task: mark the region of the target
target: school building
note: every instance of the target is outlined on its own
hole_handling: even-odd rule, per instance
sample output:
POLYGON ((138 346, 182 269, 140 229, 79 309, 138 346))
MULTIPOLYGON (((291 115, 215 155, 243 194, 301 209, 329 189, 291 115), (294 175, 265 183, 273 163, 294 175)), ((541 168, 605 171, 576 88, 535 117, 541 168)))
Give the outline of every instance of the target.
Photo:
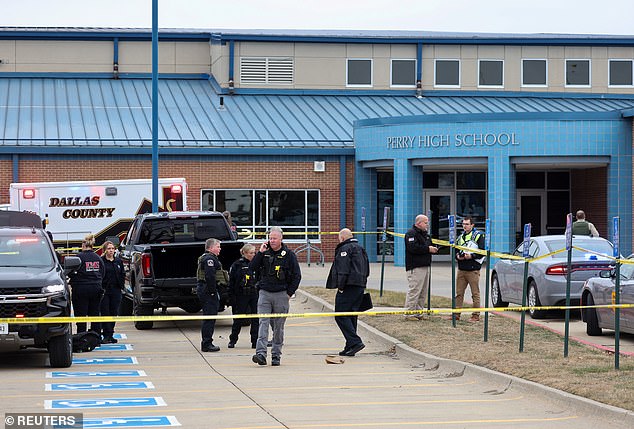
MULTIPOLYGON (((473 216, 479 228, 490 218, 492 250, 508 252, 516 248, 524 223, 531 223, 533 236, 563 233, 566 214, 582 208, 603 237, 612 239, 612 217, 620 216, 620 249, 625 256, 632 251, 632 160, 634 101, 634 36, 524 34, 448 33, 396 31, 190 30, 161 29, 159 33, 159 177, 186 177, 189 209, 230 210, 240 228, 263 233, 271 225, 282 225, 292 246, 303 244, 308 237, 330 257, 338 239, 330 233, 345 227, 373 232, 382 231, 385 207, 390 207, 389 231, 405 233, 417 213, 430 213, 433 238, 448 238, 447 214, 473 216)), ((151 30, 95 28, 0 28, 0 204, 7 203, 10 182, 151 178, 151 30)), ((402 266, 405 257, 402 240, 388 236, 386 251, 389 259, 402 266)), ((383 248, 379 234, 367 234, 365 240, 369 255, 375 260, 383 248)))

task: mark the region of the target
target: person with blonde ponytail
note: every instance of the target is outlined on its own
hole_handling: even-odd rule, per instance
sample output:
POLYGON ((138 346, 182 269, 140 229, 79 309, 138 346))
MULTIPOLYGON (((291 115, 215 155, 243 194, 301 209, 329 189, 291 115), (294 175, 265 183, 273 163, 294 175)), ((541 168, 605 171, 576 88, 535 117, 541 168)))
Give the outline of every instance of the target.
MULTIPOLYGON (((81 264, 77 270, 69 274, 71 287, 73 312, 74 316, 100 316, 100 302, 103 295, 102 281, 104 276, 105 271, 102 259, 94 252, 93 247, 95 243, 94 235, 88 234, 82 242, 82 249, 77 255, 81 260, 81 264)), ((87 323, 77 323, 77 333, 85 332, 87 323)), ((91 323, 91 331, 100 332, 101 328, 100 323, 91 323)))

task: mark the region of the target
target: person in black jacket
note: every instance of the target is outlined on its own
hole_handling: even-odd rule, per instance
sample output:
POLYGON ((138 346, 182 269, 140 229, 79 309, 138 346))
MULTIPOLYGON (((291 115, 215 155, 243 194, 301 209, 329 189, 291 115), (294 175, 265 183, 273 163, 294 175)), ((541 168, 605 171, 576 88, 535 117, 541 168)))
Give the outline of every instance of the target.
MULTIPOLYGON (((205 244, 205 253, 198 258, 197 281, 197 295, 202 307, 203 315, 217 315, 219 307, 219 296, 216 279, 216 272, 223 269, 218 257, 221 250, 221 242, 214 238, 208 238, 205 244)), ((221 349, 213 343, 213 336, 216 319, 206 319, 202 321, 201 332, 202 339, 201 346, 201 351, 206 352, 216 352, 221 349)))
MULTIPOLYGON (((429 224, 429 220, 427 216, 420 214, 416 216, 414 225, 405 235, 405 262, 409 289, 408 290, 405 303, 404 310, 409 311, 416 311, 424 309, 428 292, 432 254, 438 253, 438 248, 432 245, 432 240, 428 232, 429 224)), ((406 320, 421 320, 425 318, 422 314, 409 314, 405 316, 406 320)))
MULTIPOLYGON (((123 263, 121 259, 115 256, 115 247, 114 243, 110 241, 105 241, 102 248, 103 250, 102 260, 104 268, 104 275, 102 283, 104 294, 101 300, 100 309, 102 316, 117 316, 119 313, 119 308, 122 298, 122 291, 124 287, 125 273, 123 263)), ((101 327, 102 343, 107 344, 117 343, 117 340, 113 337, 115 322, 102 322, 101 327)))
MULTIPOLYGON (((81 264, 75 272, 69 274, 72 296, 73 315, 77 316, 100 316, 100 302, 103 294, 102 281, 105 273, 102 259, 94 252, 93 247, 95 242, 94 235, 90 234, 83 239, 82 244, 82 250, 77 255, 81 260, 81 264)), ((85 332, 87 323, 77 323, 77 333, 85 332)), ((99 333, 101 327, 99 323, 91 323, 91 330, 99 333)))
MULTIPOLYGON (((301 280, 301 271, 295 253, 287 248, 282 242, 283 232, 281 228, 273 226, 268 233, 269 242, 262 244, 260 248, 249 265, 250 269, 255 273, 258 279, 257 286, 259 291, 258 302, 258 313, 262 314, 279 313, 289 313, 289 301, 298 288, 301 280)), ((271 355, 271 366, 279 366, 283 343, 285 318, 259 318, 258 339, 256 345, 256 353, 252 357, 252 361, 260 365, 266 365, 268 334, 270 320, 273 331, 273 337, 271 355)))
MULTIPOLYGON (((255 254, 255 247, 250 244, 245 244, 240 250, 242 257, 235 261, 232 265, 229 271, 229 291, 233 314, 256 314, 257 310, 258 292, 257 292, 255 275, 249 268, 249 264, 255 254)), ((236 319, 233 320, 232 330, 229 339, 228 348, 234 348, 238 340, 239 335, 245 320, 250 322, 250 335, 252 347, 255 349, 258 335, 258 318, 244 319, 236 319)))
MULTIPOLYGON (((335 257, 328 276, 326 287, 330 289, 337 289, 335 300, 335 312, 356 312, 360 309, 369 274, 369 261, 365 250, 353 236, 349 228, 344 228, 339 233, 339 243, 335 250, 335 257)), ((338 354, 342 356, 354 356, 365 347, 357 332, 357 316, 336 316, 335 320, 346 341, 345 348, 338 354)))

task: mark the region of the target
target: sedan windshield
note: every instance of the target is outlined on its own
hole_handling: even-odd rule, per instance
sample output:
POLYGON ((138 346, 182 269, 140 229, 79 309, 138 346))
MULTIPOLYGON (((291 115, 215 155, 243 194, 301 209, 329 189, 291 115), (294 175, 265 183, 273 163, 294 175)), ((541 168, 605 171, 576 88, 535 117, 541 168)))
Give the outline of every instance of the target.
MULTIPOLYGON (((573 239, 573 247, 585 249, 584 251, 573 248, 572 255, 573 260, 605 260, 612 256, 613 250, 611 243, 605 240, 595 239, 596 240, 584 239, 577 239, 573 239)), ((565 249, 565 239, 560 239, 550 240, 546 241, 549 252, 565 249)), ((563 259, 567 258, 567 252, 564 251, 552 256, 555 258, 559 258, 563 259)))
POLYGON ((26 236, 14 235, 0 235, 0 267, 35 267, 50 266, 54 264, 53 256, 48 243, 44 237, 35 235, 26 236))

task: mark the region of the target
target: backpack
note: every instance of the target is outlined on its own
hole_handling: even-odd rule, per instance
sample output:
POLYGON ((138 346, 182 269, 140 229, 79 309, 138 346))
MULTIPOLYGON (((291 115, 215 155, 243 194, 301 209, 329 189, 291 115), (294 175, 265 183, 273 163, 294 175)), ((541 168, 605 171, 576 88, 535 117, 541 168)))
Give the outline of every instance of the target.
POLYGON ((73 335, 72 340, 72 344, 73 352, 76 353, 89 352, 93 350, 101 344, 101 339, 100 335, 93 331, 87 331, 73 335))

